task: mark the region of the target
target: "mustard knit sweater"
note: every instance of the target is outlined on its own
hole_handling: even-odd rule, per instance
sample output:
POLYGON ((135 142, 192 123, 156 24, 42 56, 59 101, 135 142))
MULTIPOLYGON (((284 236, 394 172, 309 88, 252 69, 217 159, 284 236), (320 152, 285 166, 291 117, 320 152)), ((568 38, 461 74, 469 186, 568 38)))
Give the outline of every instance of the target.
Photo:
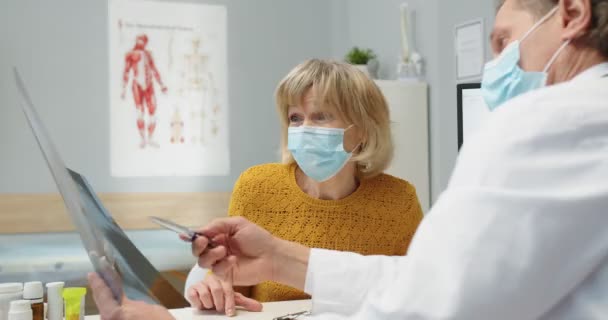
MULTIPOLYGON (((321 200, 310 197, 300 189, 296 182, 295 173, 296 165, 267 164, 250 168, 241 175, 234 188, 229 210, 230 216, 242 216, 266 229, 275 236, 311 247, 354 252, 365 255, 404 255, 413 236, 423 216, 414 187, 407 182, 389 175, 383 174, 373 178, 362 180, 357 190, 349 196, 340 200, 321 200)), ((251 288, 249 296, 257 300, 263 302, 305 299, 310 297, 297 289, 271 282, 266 282, 251 288)))

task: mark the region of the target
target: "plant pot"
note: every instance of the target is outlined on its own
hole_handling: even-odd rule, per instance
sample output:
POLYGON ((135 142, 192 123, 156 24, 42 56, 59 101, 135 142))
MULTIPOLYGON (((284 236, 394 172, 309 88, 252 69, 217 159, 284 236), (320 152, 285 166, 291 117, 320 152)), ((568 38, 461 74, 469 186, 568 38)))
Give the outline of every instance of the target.
POLYGON ((380 65, 379 60, 375 59, 373 59, 367 62, 367 68, 370 74, 372 79, 378 79, 379 77, 379 69, 380 65))
POLYGON ((368 65, 354 65, 354 67, 361 71, 366 75, 371 78, 371 75, 369 70, 368 65))

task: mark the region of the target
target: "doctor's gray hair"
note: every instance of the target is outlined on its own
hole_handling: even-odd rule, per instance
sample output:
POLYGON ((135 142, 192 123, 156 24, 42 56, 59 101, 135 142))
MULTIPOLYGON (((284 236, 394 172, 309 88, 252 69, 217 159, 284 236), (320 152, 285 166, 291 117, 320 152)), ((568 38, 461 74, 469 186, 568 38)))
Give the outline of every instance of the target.
MULTIPOLYGON (((590 0, 592 16, 588 34, 585 37, 588 44, 599 51, 605 58, 608 58, 608 0, 590 0)), ((513 0, 524 9, 530 11, 533 15, 539 19, 548 13, 554 7, 559 4, 559 0, 513 0)), ((503 5, 506 0, 499 0, 499 9, 503 5)))
MULTIPOLYGON (((516 5, 532 13, 535 17, 540 18, 549 12, 553 8, 558 4, 559 0, 514 0, 516 5)), ((498 8, 499 10, 507 0, 498 0, 498 8)))

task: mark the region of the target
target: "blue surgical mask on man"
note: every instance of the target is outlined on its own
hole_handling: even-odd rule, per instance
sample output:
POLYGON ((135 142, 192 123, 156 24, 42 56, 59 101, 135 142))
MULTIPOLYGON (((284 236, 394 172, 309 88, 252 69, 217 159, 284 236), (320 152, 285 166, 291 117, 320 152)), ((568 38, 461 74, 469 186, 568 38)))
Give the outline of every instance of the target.
POLYGON ((562 51, 566 48, 570 41, 566 41, 556 52, 546 65, 545 69, 541 72, 530 72, 522 70, 519 65, 520 61, 520 44, 526 39, 545 22, 553 16, 558 11, 557 6, 541 19, 519 40, 514 41, 503 50, 499 57, 485 65, 481 88, 482 94, 487 105, 491 112, 509 100, 515 97, 530 91, 541 88, 546 86, 548 72, 551 67, 562 51))
POLYGON ((302 126, 288 128, 288 149, 292 154, 300 169, 309 177, 319 182, 323 182, 328 180, 335 176, 346 164, 352 156, 352 153, 344 151, 344 132, 352 127, 346 129, 336 128, 308 127, 302 126))

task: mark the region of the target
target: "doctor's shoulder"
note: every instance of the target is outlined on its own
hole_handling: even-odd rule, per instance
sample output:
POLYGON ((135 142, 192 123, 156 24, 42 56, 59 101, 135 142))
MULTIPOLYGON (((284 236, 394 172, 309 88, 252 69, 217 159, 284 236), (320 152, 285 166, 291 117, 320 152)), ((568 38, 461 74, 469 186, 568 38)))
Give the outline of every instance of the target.
POLYGON ((580 81, 574 80, 533 91, 518 97, 508 102, 497 110, 487 123, 486 129, 489 133, 504 136, 507 143, 525 143, 534 142, 537 137, 555 136, 559 134, 571 134, 576 130, 598 121, 608 121, 608 86, 608 81, 600 79, 592 79, 588 81, 580 81))
POLYGON ((588 141, 601 139, 608 140, 608 92, 607 81, 590 80, 592 81, 571 81, 530 92, 513 99, 498 108, 478 130, 472 137, 467 140, 460 151, 450 185, 467 185, 487 182, 488 175, 495 176, 501 172, 506 172, 513 166, 526 162, 558 155, 562 152, 571 152, 577 147, 583 148, 588 141))
POLYGON ((603 102, 604 108, 598 108, 598 104, 608 98, 608 87, 601 89, 596 85, 598 81, 570 81, 530 92, 517 97, 507 102, 496 110, 492 114, 471 139, 466 144, 473 148, 481 148, 488 151, 495 147, 499 148, 506 143, 525 143, 536 137, 571 129, 570 126, 585 124, 592 113, 606 113, 607 103, 603 102))

